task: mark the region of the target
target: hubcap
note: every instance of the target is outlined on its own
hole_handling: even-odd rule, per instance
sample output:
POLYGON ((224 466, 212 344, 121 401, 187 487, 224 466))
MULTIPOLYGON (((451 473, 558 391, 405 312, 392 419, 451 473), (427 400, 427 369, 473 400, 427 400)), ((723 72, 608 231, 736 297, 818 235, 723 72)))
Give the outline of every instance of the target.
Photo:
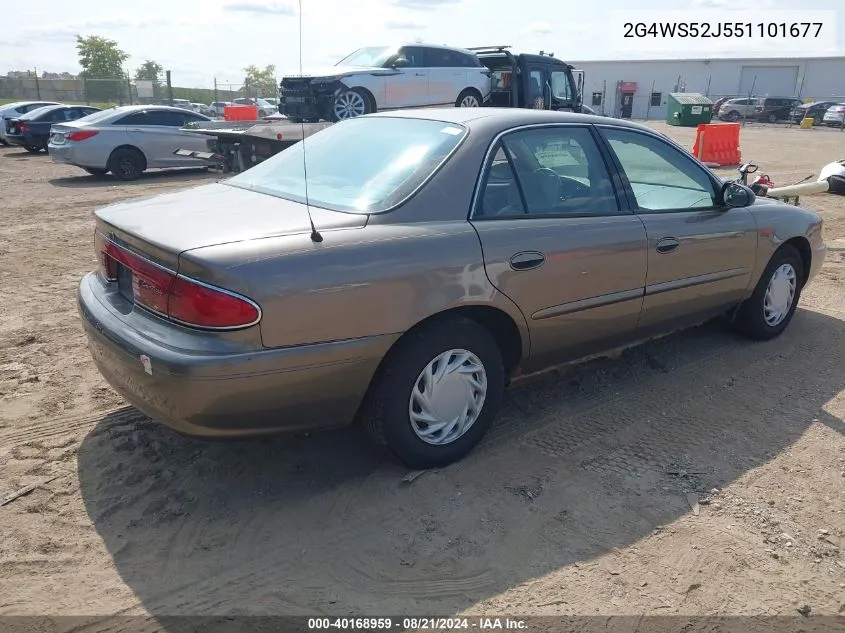
POLYGON ((335 100, 333 107, 334 113, 338 119, 346 119, 366 114, 366 103, 363 97, 358 93, 350 90, 342 93, 335 100))
POLYGON ((452 443, 466 433, 477 420, 485 401, 488 383, 485 368, 477 356, 466 350, 452 349, 439 355, 428 364, 419 375, 412 390, 409 405, 409 416, 413 430, 422 441, 432 445, 444 445, 452 443))
POLYGON ((768 284, 764 300, 763 308, 765 321, 770 327, 774 327, 781 323, 791 309, 794 299, 796 287, 796 274, 794 268, 789 264, 782 264, 773 274, 768 284))
POLYGON ((467 95, 462 99, 460 103, 460 107, 479 107, 479 103, 477 97, 473 95, 467 95))

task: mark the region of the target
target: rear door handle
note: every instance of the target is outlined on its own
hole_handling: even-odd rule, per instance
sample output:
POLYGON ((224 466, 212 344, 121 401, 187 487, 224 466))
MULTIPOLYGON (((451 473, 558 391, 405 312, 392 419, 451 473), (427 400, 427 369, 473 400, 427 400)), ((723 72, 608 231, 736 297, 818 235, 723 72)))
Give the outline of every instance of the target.
POLYGON ((676 250, 680 246, 680 242, 676 238, 672 237, 665 237, 658 241, 656 248, 656 252, 663 254, 670 253, 676 250))
POLYGON ((509 260, 510 266, 513 270, 520 271, 528 270, 536 268, 542 265, 545 261, 545 257, 542 253, 534 251, 530 251, 526 252, 521 252, 514 255, 509 260))

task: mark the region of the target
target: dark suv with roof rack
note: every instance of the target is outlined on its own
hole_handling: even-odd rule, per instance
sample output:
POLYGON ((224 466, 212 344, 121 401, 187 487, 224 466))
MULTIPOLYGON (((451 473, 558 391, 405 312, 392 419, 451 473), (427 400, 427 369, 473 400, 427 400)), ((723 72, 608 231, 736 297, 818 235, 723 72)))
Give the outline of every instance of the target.
POLYGON ((489 99, 483 105, 493 107, 511 107, 582 112, 582 92, 584 73, 570 65, 542 51, 538 54, 512 53, 509 46, 491 46, 468 49, 475 52, 482 64, 492 72, 492 88, 489 99))

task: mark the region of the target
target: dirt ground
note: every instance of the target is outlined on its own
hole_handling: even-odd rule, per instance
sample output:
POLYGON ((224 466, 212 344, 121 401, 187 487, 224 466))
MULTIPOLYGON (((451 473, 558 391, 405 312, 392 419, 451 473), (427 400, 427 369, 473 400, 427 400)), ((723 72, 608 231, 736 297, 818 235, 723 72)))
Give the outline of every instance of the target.
MULTIPOLYGON (((55 165, 48 157, 2 147, 0 161, 0 495, 56 477, 0 509, 0 615, 213 614, 560 614, 793 615, 806 604, 814 614, 845 614, 845 197, 814 196, 803 202, 824 215, 829 254, 819 277, 805 292, 794 322, 779 340, 753 345, 712 324, 648 344, 613 360, 599 360, 510 392, 499 422, 481 446, 463 462, 403 483, 406 472, 380 455, 357 428, 305 437, 233 442, 202 442, 181 438, 128 407, 101 379, 87 353, 74 303, 75 284, 94 265, 92 211, 106 203, 179 189, 216 178, 206 172, 154 173, 131 185, 97 180, 72 167, 55 165)), ((757 160, 778 185, 796 181, 845 156, 845 133, 757 126, 742 130, 743 158, 757 160)), ((693 131, 654 124, 691 148, 693 131)))

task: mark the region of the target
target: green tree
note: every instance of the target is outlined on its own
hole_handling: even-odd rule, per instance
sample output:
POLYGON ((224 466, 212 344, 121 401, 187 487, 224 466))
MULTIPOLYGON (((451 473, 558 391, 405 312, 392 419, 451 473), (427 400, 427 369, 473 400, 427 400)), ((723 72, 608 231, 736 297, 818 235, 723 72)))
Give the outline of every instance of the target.
POLYGON ((143 64, 136 69, 135 74, 135 79, 139 81, 151 81, 153 90, 153 99, 160 99, 163 93, 161 78, 164 73, 164 69, 162 65, 152 60, 145 60, 143 64))
POLYGON ((244 91, 247 96, 268 96, 275 97, 278 91, 275 74, 276 66, 271 64, 262 69, 254 65, 247 66, 244 70, 245 74, 244 85, 244 91))
POLYGON ((147 60, 136 69, 135 74, 135 79, 151 81, 155 84, 161 82, 161 76, 164 72, 164 69, 162 65, 152 60, 147 60))
POLYGON ((76 47, 79 55, 79 62, 83 70, 80 74, 86 80, 86 95, 88 101, 107 101, 116 100, 122 102, 124 97, 125 72, 123 66, 124 62, 129 58, 129 54, 121 49, 116 41, 94 35, 86 37, 76 35, 77 41, 76 47))

